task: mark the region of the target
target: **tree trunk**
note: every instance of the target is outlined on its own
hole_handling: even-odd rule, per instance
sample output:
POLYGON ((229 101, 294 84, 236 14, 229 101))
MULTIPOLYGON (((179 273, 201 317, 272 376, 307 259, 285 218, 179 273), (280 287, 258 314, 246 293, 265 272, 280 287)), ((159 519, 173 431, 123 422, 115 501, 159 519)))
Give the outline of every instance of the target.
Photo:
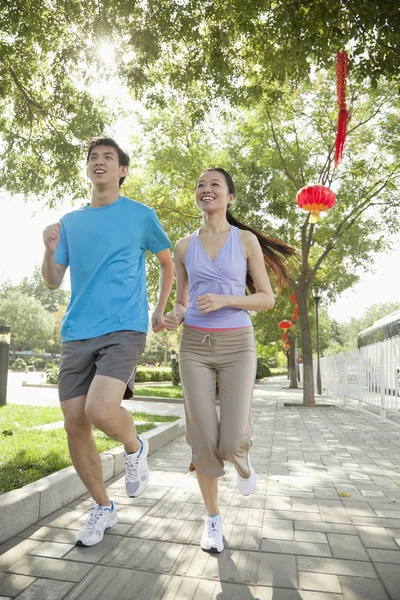
POLYGON ((296 364, 296 336, 289 332, 288 337, 290 341, 290 347, 288 359, 288 369, 290 382, 289 389, 298 389, 297 381, 296 364))
POLYGON ((314 385, 313 368, 312 343, 311 333, 307 308, 307 285, 303 282, 299 282, 299 283, 296 295, 299 308, 299 316, 302 339, 303 376, 303 405, 307 407, 315 407, 314 385))

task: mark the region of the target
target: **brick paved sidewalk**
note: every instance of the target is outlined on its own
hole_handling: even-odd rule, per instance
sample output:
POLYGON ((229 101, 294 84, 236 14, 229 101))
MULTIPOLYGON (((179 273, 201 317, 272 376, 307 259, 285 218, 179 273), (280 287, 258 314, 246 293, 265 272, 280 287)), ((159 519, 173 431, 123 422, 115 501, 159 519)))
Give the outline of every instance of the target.
POLYGON ((374 416, 340 407, 308 409, 283 407, 283 401, 300 401, 301 392, 284 389, 288 381, 275 379, 265 384, 257 385, 253 409, 254 443, 251 460, 258 474, 256 492, 251 498, 243 498, 236 491, 234 469, 229 466, 221 483, 220 503, 224 520, 225 550, 220 556, 210 556, 199 549, 203 510, 194 474, 188 472, 190 453, 183 437, 150 456, 151 476, 150 486, 139 499, 125 497, 123 478, 107 482, 119 513, 119 524, 106 535, 102 543, 92 548, 74 547, 73 540, 91 502, 85 497, 58 511, 0 547, 0 599, 39 600, 310 600, 400 600, 400 455, 400 429, 390 424, 381 425, 374 416))

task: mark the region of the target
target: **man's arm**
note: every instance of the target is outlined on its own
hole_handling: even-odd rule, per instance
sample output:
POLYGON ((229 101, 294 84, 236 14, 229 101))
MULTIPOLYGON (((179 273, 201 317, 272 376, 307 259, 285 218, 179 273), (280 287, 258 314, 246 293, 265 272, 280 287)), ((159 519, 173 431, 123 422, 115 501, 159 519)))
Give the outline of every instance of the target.
POLYGON ((54 257, 55 252, 60 239, 60 222, 47 227, 43 232, 43 240, 45 247, 45 252, 42 264, 42 275, 45 283, 49 289, 56 289, 60 287, 67 267, 56 263, 54 257))
POLYGON ((154 332, 156 333, 164 329, 164 313, 169 296, 172 288, 174 275, 174 269, 171 254, 169 249, 165 249, 155 254, 160 264, 159 296, 158 301, 152 316, 152 327, 154 332))

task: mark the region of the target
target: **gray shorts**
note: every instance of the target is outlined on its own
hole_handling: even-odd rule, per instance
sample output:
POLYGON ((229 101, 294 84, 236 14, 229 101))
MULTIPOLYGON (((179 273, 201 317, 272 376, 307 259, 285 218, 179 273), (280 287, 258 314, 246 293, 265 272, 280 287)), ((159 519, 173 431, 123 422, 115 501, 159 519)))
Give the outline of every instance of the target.
POLYGON ((90 339, 63 342, 61 348, 61 356, 58 385, 59 397, 61 401, 70 399, 87 394, 92 381, 95 375, 101 375, 116 378, 127 384, 127 389, 123 398, 128 398, 132 396, 133 387, 137 363, 144 350, 146 342, 146 334, 141 332, 124 330, 114 332, 90 339))

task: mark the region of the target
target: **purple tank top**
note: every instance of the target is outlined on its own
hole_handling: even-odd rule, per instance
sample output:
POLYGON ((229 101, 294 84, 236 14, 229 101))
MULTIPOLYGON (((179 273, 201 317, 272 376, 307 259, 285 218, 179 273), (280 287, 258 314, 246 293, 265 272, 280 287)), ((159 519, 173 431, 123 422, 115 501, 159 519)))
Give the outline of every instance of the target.
POLYGON ((251 326, 252 324, 248 311, 231 307, 227 307, 205 314, 201 314, 196 307, 196 297, 208 293, 244 296, 246 287, 247 259, 244 253, 240 237, 240 230, 236 227, 232 226, 225 242, 214 261, 209 258, 200 240, 199 229, 194 233, 191 239, 185 256, 184 263, 188 275, 189 291, 189 304, 184 321, 185 325, 209 329, 216 328, 235 328, 251 326))

